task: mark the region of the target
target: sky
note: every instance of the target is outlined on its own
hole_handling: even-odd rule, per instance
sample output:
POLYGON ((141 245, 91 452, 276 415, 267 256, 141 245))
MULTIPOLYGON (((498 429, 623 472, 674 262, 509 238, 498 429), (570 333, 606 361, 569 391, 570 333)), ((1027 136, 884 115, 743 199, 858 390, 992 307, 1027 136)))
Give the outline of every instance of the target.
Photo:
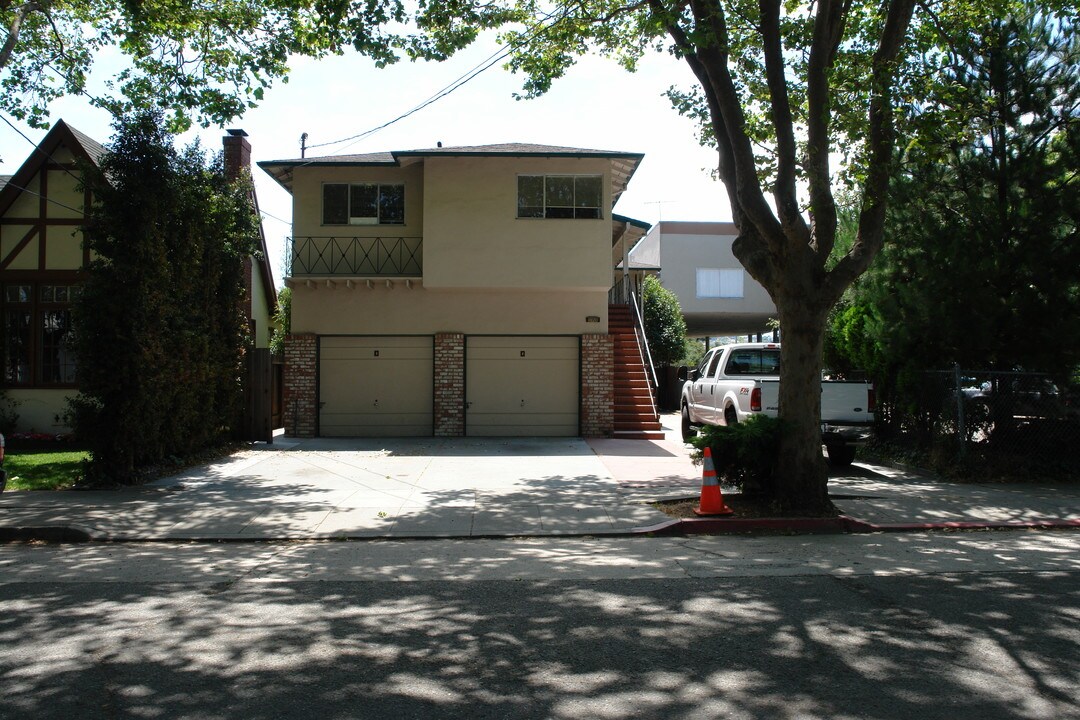
MULTIPOLYGON (((434 147, 519 142, 642 153, 646 156, 614 211, 652 224, 659 220, 727 221, 732 218, 723 185, 709 175, 717 163, 715 151, 699 146, 695 124, 674 111, 664 93, 672 85, 689 90, 694 79, 686 64, 663 54, 644 57, 638 72, 629 74, 612 60, 586 56, 544 96, 534 100, 514 100, 524 79, 495 65, 441 100, 363 139, 309 150, 306 157, 434 147)), ((308 133, 308 147, 361 134, 407 112, 493 56, 499 45, 489 36, 444 63, 401 63, 379 70, 367 59, 353 54, 321 60, 294 59, 288 84, 275 83, 259 106, 226 127, 244 129, 252 146, 252 162, 300 157, 300 135, 308 133)), ((281 286, 285 238, 290 234, 291 197, 256 165, 253 170, 275 282, 281 286)), ((112 135, 111 117, 79 97, 69 97, 52 104, 51 121, 61 119, 104 144, 112 135)), ((33 150, 29 142, 5 124, 0 124, 0 174, 12 175, 33 150)), ((198 138, 206 149, 220 150, 224 127, 192 130, 177 139, 182 146, 198 138)), ((8 118, 35 143, 46 134, 8 118)), ((117 66, 107 58, 94 70, 97 81, 117 66)))

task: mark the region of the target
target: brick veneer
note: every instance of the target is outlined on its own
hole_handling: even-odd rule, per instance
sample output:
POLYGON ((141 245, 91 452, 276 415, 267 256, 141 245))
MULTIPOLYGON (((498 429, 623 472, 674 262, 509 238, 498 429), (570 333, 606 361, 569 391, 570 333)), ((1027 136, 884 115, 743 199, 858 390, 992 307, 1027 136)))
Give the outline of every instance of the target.
POLYGON ((588 437, 611 437, 614 433, 613 403, 614 399, 614 375, 613 340, 611 336, 606 334, 585 334, 581 340, 581 423, 582 435, 588 437))
POLYGON ((434 435, 438 437, 459 437, 464 435, 464 335, 460 333, 438 333, 434 339, 434 435))
POLYGON ((294 437, 309 438, 314 437, 316 425, 317 336, 313 334, 294 334, 287 336, 285 341, 284 394, 284 424, 286 434, 294 437))

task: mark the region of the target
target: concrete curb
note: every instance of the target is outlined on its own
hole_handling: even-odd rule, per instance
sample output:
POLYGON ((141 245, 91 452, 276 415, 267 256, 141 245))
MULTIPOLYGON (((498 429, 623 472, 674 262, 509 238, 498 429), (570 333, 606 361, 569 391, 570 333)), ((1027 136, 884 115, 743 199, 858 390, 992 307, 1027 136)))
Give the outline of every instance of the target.
POLYGON ((76 526, 28 526, 26 527, 0 527, 0 542, 18 542, 35 541, 55 543, 75 543, 88 542, 95 539, 91 533, 76 526))
POLYGON ((92 542, 115 543, 256 543, 310 541, 315 542, 363 540, 483 540, 517 538, 627 537, 646 536, 724 535, 764 533, 805 534, 865 534, 881 532, 910 532, 1047 529, 1080 530, 1080 520, 1043 519, 1028 521, 953 521, 933 523, 872 523, 842 515, 833 518, 676 518, 652 525, 616 532, 588 532, 547 534, 515 533, 503 535, 450 535, 394 536, 331 534, 303 535, 200 536, 145 538, 112 536, 77 526, 44 526, 0 527, 0 543, 34 541, 56 543, 79 543, 92 542))

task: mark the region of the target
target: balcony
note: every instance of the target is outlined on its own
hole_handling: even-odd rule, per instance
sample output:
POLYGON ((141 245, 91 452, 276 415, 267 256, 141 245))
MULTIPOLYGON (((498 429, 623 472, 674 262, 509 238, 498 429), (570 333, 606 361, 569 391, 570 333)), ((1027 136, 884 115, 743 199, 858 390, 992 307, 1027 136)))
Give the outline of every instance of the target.
POLYGON ((422 278, 422 237, 349 237, 309 236, 287 238, 287 277, 322 276, 338 276, 392 278, 422 278))

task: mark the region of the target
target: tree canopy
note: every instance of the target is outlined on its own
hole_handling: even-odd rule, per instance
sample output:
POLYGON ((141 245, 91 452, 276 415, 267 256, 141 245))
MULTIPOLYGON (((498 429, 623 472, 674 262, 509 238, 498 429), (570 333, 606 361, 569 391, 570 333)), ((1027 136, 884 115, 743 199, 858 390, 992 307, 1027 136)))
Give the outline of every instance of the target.
POLYGON ((1080 104, 1080 38, 1075 17, 1055 17, 1030 7, 1026 12, 985 21, 928 61, 942 66, 938 80, 909 111, 892 188, 894 198, 885 229, 890 241, 876 266, 853 287, 831 323, 837 360, 873 372, 885 399, 911 396, 927 370, 945 370, 955 363, 970 371, 1024 369, 1066 378, 1080 365, 1080 104))
POLYGON ((351 48, 382 63, 394 62, 400 42, 387 29, 407 18, 401 0, 199 0, 182 4, 165 0, 102 0, 25 1, 0 0, 0 20, 6 35, 0 44, 0 108, 38 128, 47 125, 49 102, 64 95, 85 94, 90 102, 118 114, 140 108, 160 108, 169 112, 171 129, 185 129, 193 120, 205 125, 227 123, 261 100, 265 89, 278 79, 287 80, 289 55, 319 57, 351 48), (119 73, 107 82, 105 92, 87 91, 88 80, 96 62, 104 60, 119 64, 119 73))

